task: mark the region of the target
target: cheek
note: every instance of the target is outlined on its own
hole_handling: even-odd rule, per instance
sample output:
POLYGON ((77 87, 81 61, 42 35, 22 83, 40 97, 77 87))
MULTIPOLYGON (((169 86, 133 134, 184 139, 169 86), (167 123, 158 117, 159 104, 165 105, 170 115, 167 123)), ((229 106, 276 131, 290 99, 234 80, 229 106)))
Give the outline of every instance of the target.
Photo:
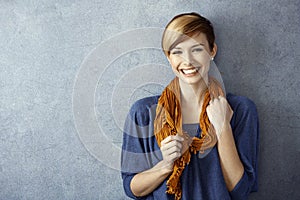
POLYGON ((206 63, 210 62, 211 58, 211 57, 208 53, 204 52, 200 54, 195 56, 195 58, 194 56, 195 60, 201 63, 206 63))
POLYGON ((171 68, 174 74, 177 75, 179 74, 178 70, 177 70, 179 66, 178 61, 177 61, 174 59, 169 59, 169 62, 171 66, 171 68))
POLYGON ((179 66, 180 62, 178 58, 171 58, 173 57, 169 58, 169 62, 172 67, 172 69, 175 69, 179 66))
POLYGON ((195 61, 196 63, 202 65, 200 66, 209 67, 211 59, 211 57, 209 56, 204 55, 206 56, 200 56, 195 59, 195 61))

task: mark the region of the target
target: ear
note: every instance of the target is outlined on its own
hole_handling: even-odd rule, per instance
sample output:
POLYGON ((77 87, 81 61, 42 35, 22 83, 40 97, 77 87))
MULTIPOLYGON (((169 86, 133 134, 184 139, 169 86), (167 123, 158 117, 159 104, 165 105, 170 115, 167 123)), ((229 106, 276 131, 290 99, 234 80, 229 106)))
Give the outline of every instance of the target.
POLYGON ((211 56, 214 57, 215 57, 215 56, 217 52, 217 46, 215 42, 214 45, 214 46, 211 52, 211 56))

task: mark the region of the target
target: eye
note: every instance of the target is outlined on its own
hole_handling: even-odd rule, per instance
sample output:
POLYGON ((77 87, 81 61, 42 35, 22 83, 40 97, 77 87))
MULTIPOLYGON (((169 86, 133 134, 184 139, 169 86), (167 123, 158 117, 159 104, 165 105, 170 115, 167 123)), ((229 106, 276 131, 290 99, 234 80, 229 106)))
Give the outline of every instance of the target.
POLYGON ((170 52, 172 53, 170 54, 177 55, 182 53, 183 52, 179 50, 175 50, 170 52))
POLYGON ((191 52, 200 52, 204 50, 201 48, 195 48, 191 50, 193 51, 191 52))

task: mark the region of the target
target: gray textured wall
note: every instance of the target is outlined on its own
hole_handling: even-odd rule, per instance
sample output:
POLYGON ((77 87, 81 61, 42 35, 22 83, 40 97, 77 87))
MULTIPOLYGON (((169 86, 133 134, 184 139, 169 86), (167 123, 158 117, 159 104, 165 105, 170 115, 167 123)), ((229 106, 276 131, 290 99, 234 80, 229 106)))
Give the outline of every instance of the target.
MULTIPOLYGON (((127 92, 125 86, 113 93, 115 87, 127 81, 122 75, 134 71, 134 67, 149 63, 166 67, 167 63, 160 50, 145 48, 129 52, 113 60, 98 79, 95 91, 95 115, 105 137, 88 135, 90 124, 77 124, 76 118, 91 113, 74 109, 77 99, 85 103, 85 97, 74 95, 74 86, 81 71, 85 58, 89 58, 101 43, 123 32, 137 28, 154 27, 162 27, 176 14, 188 11, 196 11, 211 19, 215 26, 219 51, 215 61, 222 72, 227 91, 251 98, 257 105, 260 121, 259 192, 251 195, 251 199, 293 200, 300 199, 299 187, 300 183, 299 167, 300 143, 299 135, 300 129, 300 90, 300 69, 299 24, 300 15, 299 0, 282 1, 266 0, 242 1, 238 0, 220 1, 160 1, 156 0, 134 1, 101 0, 95 1, 45 1, 4 1, 0 2, 0 62, 1 66, 0 81, 0 199, 126 199, 123 193, 120 175, 116 160, 108 163, 109 158, 119 158, 113 153, 119 149, 122 141, 120 125, 122 118, 118 121, 112 110, 112 105, 118 106, 113 97, 126 96, 127 92), (114 151, 110 152, 107 143, 114 151)), ((137 85, 127 102, 126 109, 135 99, 160 92, 164 83, 156 84, 137 85)), ((135 70, 134 74, 143 74, 142 78, 132 79, 132 84, 148 78, 146 74, 135 70)), ((105 57, 112 51, 110 45, 105 53, 97 52, 98 59, 105 57)), ((170 79, 170 71, 163 67, 160 73, 170 79)), ((151 34, 144 34, 146 38, 151 38, 151 34)), ((118 49, 118 44, 114 43, 114 48, 118 49)), ((89 81, 88 74, 84 81, 89 81)))

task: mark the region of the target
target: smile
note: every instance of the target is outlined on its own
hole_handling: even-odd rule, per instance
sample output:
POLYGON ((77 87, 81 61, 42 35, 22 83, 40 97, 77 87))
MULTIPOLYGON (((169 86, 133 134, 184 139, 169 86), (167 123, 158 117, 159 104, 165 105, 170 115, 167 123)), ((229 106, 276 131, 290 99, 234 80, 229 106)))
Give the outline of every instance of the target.
POLYGON ((183 74, 187 75, 191 75, 199 72, 197 71, 200 69, 194 68, 190 69, 182 69, 180 70, 183 74))

